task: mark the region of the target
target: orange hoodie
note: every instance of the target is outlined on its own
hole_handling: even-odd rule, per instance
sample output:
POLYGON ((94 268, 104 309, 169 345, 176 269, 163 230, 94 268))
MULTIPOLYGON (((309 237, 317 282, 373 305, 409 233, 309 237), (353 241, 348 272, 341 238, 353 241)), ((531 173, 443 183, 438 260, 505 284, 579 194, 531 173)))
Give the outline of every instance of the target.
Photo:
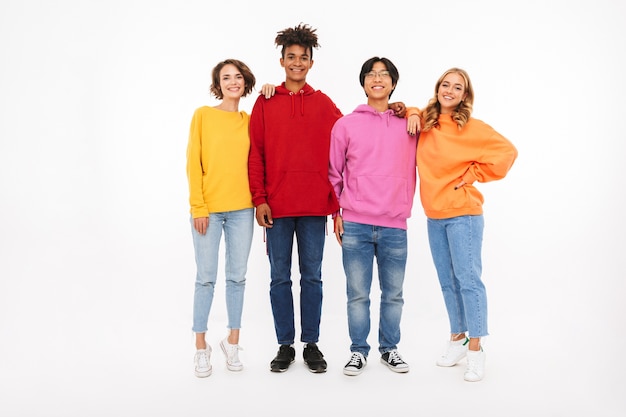
POLYGON ((425 132, 421 132, 418 143, 416 160, 419 174, 421 202, 427 218, 442 219, 466 215, 482 215, 483 195, 473 186, 474 182, 487 182, 504 178, 512 166, 518 154, 513 144, 487 124, 472 117, 460 131, 449 114, 441 114, 438 121, 440 125, 425 132), (466 182, 461 188, 454 188, 462 181, 466 182))

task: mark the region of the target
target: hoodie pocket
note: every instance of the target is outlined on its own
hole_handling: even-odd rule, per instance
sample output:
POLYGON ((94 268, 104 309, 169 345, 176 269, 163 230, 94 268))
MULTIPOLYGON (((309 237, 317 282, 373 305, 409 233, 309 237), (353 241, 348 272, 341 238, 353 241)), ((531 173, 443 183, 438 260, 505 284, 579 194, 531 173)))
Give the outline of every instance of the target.
POLYGON ((359 207, 355 208, 364 214, 371 215, 377 215, 389 217, 399 217, 406 216, 407 209, 409 205, 409 196, 407 180, 403 178, 386 176, 359 176, 357 179, 357 192, 356 197, 359 207))
POLYGON ((275 190, 268 196, 270 207, 274 210, 295 215, 325 215, 329 214, 331 205, 333 191, 327 176, 323 176, 317 171, 291 171, 282 173, 280 181, 275 190))

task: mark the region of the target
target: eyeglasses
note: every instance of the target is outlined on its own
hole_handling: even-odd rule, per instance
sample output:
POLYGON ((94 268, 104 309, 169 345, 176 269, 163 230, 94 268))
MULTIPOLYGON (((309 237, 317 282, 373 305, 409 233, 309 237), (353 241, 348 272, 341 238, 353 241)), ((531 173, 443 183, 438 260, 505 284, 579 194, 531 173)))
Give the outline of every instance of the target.
POLYGON ((374 71, 370 71, 365 74, 365 78, 370 78, 370 79, 374 78, 378 76, 382 79, 385 79, 390 77, 390 72, 388 71, 380 71, 378 72, 374 71))

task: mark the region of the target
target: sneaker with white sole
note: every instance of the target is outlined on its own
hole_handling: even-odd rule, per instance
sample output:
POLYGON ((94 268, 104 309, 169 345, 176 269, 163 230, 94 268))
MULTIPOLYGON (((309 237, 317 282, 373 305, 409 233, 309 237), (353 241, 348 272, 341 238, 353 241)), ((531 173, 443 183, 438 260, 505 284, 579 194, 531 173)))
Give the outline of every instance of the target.
POLYGON ((390 351, 385 353, 381 357, 381 362, 385 364, 391 370, 398 373, 404 373, 409 371, 409 366, 401 357, 396 349, 390 351))
POLYGON ((363 370, 367 363, 367 361, 365 357, 362 353, 358 352, 353 352, 351 357, 348 363, 344 366, 343 371, 344 375, 355 376, 360 374, 363 370))
POLYGON ((461 360, 466 357, 467 351, 468 353, 469 338, 465 337, 467 338, 456 341, 448 341, 446 349, 444 353, 436 362, 436 366, 446 367, 450 367, 455 365, 461 360))
POLYGON ((481 347, 479 351, 474 351, 468 350, 467 355, 467 366, 466 370, 464 374, 464 381, 475 382, 482 380, 484 376, 485 370, 484 371, 485 363, 485 354, 481 347))
POLYGON ((243 349, 237 344, 230 344, 227 337, 220 342, 220 346, 226 358, 226 364, 227 368, 231 371, 240 371, 243 369, 243 365, 240 360, 238 356, 238 351, 243 349))
POLYGON ((210 363, 211 347, 207 345, 206 349, 198 349, 195 354, 194 358, 195 370, 195 375, 200 378, 207 377, 211 375, 212 371, 212 367, 210 363))

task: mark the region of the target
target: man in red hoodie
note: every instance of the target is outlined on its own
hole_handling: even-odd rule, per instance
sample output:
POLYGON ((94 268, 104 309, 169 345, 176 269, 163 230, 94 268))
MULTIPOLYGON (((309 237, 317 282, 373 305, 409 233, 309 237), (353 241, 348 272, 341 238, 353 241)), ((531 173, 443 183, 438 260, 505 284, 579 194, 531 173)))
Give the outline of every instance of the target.
POLYGON ((326 231, 327 216, 340 208, 328 177, 330 133, 335 121, 343 115, 330 98, 306 83, 306 77, 313 64, 313 48, 318 48, 317 33, 310 26, 302 24, 279 32, 274 43, 282 47, 280 62, 286 73, 286 80, 275 88, 275 95, 269 100, 260 94, 252 110, 250 125, 251 147, 249 157, 249 177, 253 203, 256 208, 256 218, 259 225, 265 228, 271 278, 270 297, 279 351, 269 366, 272 372, 284 372, 295 359, 295 330, 291 272, 294 234, 297 241, 300 271, 300 306, 301 340, 304 344, 303 359, 312 373, 326 372, 327 363, 317 346, 322 306, 322 287, 321 270, 326 231))

